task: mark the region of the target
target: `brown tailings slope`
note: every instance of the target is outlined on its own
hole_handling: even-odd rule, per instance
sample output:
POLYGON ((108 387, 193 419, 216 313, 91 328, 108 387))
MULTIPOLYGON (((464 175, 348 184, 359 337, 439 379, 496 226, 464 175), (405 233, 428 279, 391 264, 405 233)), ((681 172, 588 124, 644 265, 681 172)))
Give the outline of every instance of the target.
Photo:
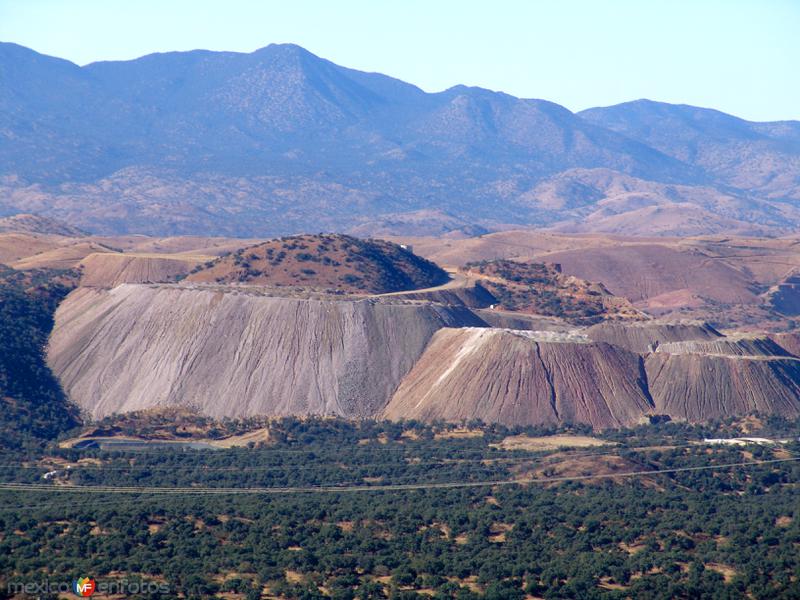
POLYGON ((430 337, 441 327, 480 326, 485 324, 467 309, 415 304, 395 304, 387 301, 317 300, 264 296, 256 290, 125 284, 108 291, 83 287, 69 296, 58 309, 49 348, 49 363, 70 397, 94 417, 158 406, 189 405, 214 417, 260 415, 321 414, 355 417, 376 415, 421 354, 430 337))
POLYGON ((421 358, 404 380, 382 415, 391 419, 449 420, 474 419, 513 425, 570 423, 585 423, 601 429, 636 424, 650 409, 639 355, 602 343, 591 343, 581 336, 541 332, 534 333, 494 329, 466 328, 462 329, 442 329, 436 333, 421 358))
POLYGON ((665 352, 656 352, 647 357, 645 363, 650 392, 654 401, 656 413, 669 415, 674 419, 700 422, 758 412, 764 414, 778 414, 789 417, 800 415, 800 360, 792 358, 778 358, 685 354, 669 354, 665 352))
POLYGON ((792 355, 800 357, 800 332, 796 331, 782 333, 768 334, 771 339, 792 355))
POLYGON ((93 287, 105 287, 110 288, 123 283, 155 283, 175 281, 177 277, 185 276, 198 264, 215 259, 211 256, 189 255, 165 255, 102 253, 95 253, 88 256, 81 261, 82 273, 81 285, 93 287))
POLYGON ((652 321, 617 323, 613 322, 605 322, 594 325, 587 329, 586 333, 593 341, 604 342, 642 354, 648 352, 652 347, 668 342, 676 342, 696 340, 711 340, 721 337, 721 334, 708 324, 700 322, 666 322, 654 320, 652 321))
POLYGON ((465 285, 448 287, 446 284, 437 288, 416 291, 393 293, 392 295, 398 298, 417 301, 425 301, 456 306, 464 306, 477 309, 488 307, 496 303, 497 299, 482 286, 478 284, 465 283, 465 285))
POLYGON ((791 354, 772 339, 766 336, 744 335, 732 335, 709 341, 681 341, 665 343, 656 348, 656 352, 671 354, 695 354, 748 357, 785 357, 791 354))

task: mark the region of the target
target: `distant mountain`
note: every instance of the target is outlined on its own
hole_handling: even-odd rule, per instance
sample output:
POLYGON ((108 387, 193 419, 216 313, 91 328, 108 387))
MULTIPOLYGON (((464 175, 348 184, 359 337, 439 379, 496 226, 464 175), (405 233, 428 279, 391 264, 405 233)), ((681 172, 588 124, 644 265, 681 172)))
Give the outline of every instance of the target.
POLYGON ((625 206, 607 210, 598 204, 611 198, 603 185, 585 185, 586 173, 604 173, 601 178, 634 181, 649 194, 636 208, 659 207, 662 234, 695 229, 680 216, 695 204, 713 230, 792 230, 800 223, 800 211, 793 205, 800 195, 800 123, 753 124, 714 111, 652 103, 634 103, 574 114, 557 104, 462 86, 433 94, 388 76, 343 68, 294 45, 271 45, 249 54, 201 51, 154 54, 131 61, 93 63, 83 67, 12 44, 0 44, 0 209, 1 213, 32 212, 62 219, 97 233, 212 234, 258 236, 320 230, 410 232, 486 230, 503 225, 553 226, 610 230, 648 227, 625 206), (718 219, 708 203, 709 196, 723 198, 732 209, 718 219))
POLYGON ((760 194, 771 198, 800 200, 800 122, 792 121, 765 123, 754 123, 714 110, 684 105, 674 105, 644 100, 640 100, 605 108, 593 108, 578 114, 587 121, 614 131, 641 142, 685 163, 696 165, 720 183, 760 194))
POLYGON ((0 218, 0 232, 20 232, 59 235, 71 237, 83 236, 87 235, 86 232, 74 227, 69 224, 59 220, 38 215, 26 214, 18 214, 8 217, 0 218))

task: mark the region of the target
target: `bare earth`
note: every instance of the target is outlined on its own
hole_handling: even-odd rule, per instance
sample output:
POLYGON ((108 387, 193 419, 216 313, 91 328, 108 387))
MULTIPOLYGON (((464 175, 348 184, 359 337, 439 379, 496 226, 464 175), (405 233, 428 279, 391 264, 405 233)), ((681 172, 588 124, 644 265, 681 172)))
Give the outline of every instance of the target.
POLYGON ((516 450, 537 451, 554 450, 562 448, 581 448, 605 446, 613 443, 598 438, 586 436, 574 435, 558 435, 534 437, 522 435, 508 436, 495 446, 505 450, 516 450))

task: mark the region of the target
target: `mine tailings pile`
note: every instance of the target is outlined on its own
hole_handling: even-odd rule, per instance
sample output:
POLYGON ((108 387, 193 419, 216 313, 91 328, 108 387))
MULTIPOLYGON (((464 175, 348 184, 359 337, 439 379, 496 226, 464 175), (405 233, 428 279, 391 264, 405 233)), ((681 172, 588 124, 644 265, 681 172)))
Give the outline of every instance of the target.
POLYGON ((201 284, 126 284, 110 289, 80 287, 59 306, 47 361, 71 398, 94 417, 154 407, 187 406, 215 417, 241 417, 255 415, 336 415, 349 418, 480 420, 511 425, 585 423, 599 429, 633 425, 656 415, 697 422, 722 417, 758 412, 795 416, 800 414, 800 360, 792 352, 797 345, 791 336, 724 336, 704 323, 605 322, 585 328, 563 323, 553 331, 531 331, 491 327, 478 310, 399 296, 295 295, 254 287, 201 284))

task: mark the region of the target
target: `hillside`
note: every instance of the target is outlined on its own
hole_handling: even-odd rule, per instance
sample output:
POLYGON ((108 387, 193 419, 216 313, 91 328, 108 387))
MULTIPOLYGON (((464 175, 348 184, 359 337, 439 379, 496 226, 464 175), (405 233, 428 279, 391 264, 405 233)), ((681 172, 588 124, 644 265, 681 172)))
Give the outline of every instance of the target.
POLYGON ((215 417, 309 414, 361 417, 375 415, 422 352, 428 340, 440 327, 480 326, 484 323, 467 309, 430 305, 395 304, 370 300, 308 300, 264 295, 258 288, 185 288, 180 286, 124 284, 109 291, 84 287, 71 294, 56 312, 56 326, 50 340, 48 362, 71 398, 94 417, 161 406, 190 406, 215 417))
POLYGON ((456 421, 477 419, 509 425, 534 425, 568 423, 586 423, 597 429, 635 425, 650 409, 645 383, 639 370, 637 355, 610 345, 591 343, 584 337, 540 332, 517 332, 492 329, 466 328, 438 330, 422 356, 397 390, 382 415, 387 418, 456 421))
POLYGON ((752 331, 768 329, 778 331, 794 327, 792 318, 800 302, 800 288, 793 277, 800 269, 797 237, 771 238, 716 236, 680 237, 638 237, 601 234, 574 234, 535 230, 513 230, 464 239, 421 238, 417 237, 393 238, 397 241, 412 244, 416 252, 442 265, 454 266, 487 260, 512 259, 516 261, 559 264, 563 274, 594 282, 601 282, 610 293, 628 300, 638 309, 651 315, 673 321, 690 319, 709 322, 720 328, 746 328, 752 331))
POLYGON ((31 233, 48 234, 73 237, 87 235, 85 232, 62 221, 48 217, 39 215, 25 214, 18 214, 8 217, 0 218, 0 232, 8 232, 31 233))
POLYGON ((384 293, 433 287, 449 281, 447 273, 434 264, 393 243, 377 240, 364 240, 340 234, 319 234, 294 236, 270 241, 243 249, 196 269, 185 280, 190 282, 306 287, 356 293, 384 293))
POLYGON ((650 320, 639 322, 605 322, 594 325, 586 330, 586 335, 595 342, 604 342, 642 354, 649 352, 663 344, 674 342, 703 341, 718 339, 723 336, 707 323, 699 322, 674 322, 655 320, 650 320))
POLYGON ((690 161, 711 175, 725 179, 733 186, 752 190, 769 197, 800 198, 800 188, 796 176, 800 160, 800 126, 797 122, 753 123, 715 110, 683 105, 675 105, 644 100, 640 100, 603 108, 594 108, 579 113, 582 118, 597 125, 622 133, 681 161, 690 161))
POLYGON ((678 349, 677 353, 661 351, 649 355, 645 362, 647 377, 656 412, 669 415, 675 419, 694 422, 725 418, 729 416, 756 413, 796 418, 800 413, 800 360, 796 358, 692 353, 683 352, 678 349))
POLYGON ((58 304, 77 282, 77 273, 45 270, 21 272, 0 265, 0 433, 0 448, 7 452, 31 450, 66 430, 78 424, 78 410, 68 400, 56 378, 45 363, 45 348, 53 323, 53 314, 58 304))
POLYGON ((155 283, 170 282, 188 275, 190 271, 203 261, 212 261, 215 257, 204 255, 117 253, 91 253, 79 262, 79 267, 82 274, 81 285, 91 287, 105 287, 110 288, 123 283, 155 283))
POLYGON ((496 308, 500 310, 558 317, 575 324, 592 324, 604 319, 642 319, 642 315, 625 299, 613 296, 602 284, 593 283, 561 273, 560 265, 506 260, 496 260, 465 264, 464 273, 473 278, 496 299, 496 308))
POLYGON ((787 233, 800 226, 800 210, 789 200, 799 198, 800 126, 796 123, 751 123, 716 111, 652 102, 632 103, 575 114, 555 103, 460 85, 434 94, 388 76, 344 68, 292 44, 274 44, 249 53, 197 51, 155 54, 128 61, 108 61, 81 66, 13 44, 0 44, 0 209, 4 213, 27 212, 62 219, 88 231, 109 234, 276 236, 312 230, 349 231, 361 234, 468 234, 515 225, 559 228, 565 230, 669 235, 717 232, 787 233))
POLYGON ((0 233, 0 263, 10 265, 24 258, 47 251, 51 250, 61 245, 61 240, 52 236, 36 234, 11 232, 9 233, 0 233))

